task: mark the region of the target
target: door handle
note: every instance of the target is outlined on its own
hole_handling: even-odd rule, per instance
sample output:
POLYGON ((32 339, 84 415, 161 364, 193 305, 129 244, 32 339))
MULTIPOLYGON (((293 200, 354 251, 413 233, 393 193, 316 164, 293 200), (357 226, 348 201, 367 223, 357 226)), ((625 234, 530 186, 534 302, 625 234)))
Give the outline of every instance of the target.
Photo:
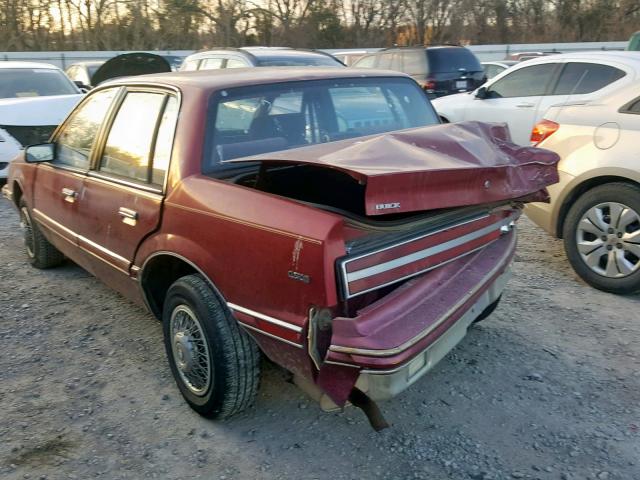
POLYGON ((516 105, 517 108, 530 108, 534 107, 534 104, 532 103, 521 103, 516 105))
POLYGON ((63 188, 62 191, 62 195, 64 196, 64 200, 70 203, 74 203, 77 197, 77 192, 69 188, 63 188))
POLYGON ((134 226, 136 225, 138 217, 138 213, 135 211, 124 207, 120 207, 118 211, 118 215, 122 218, 123 223, 134 226))

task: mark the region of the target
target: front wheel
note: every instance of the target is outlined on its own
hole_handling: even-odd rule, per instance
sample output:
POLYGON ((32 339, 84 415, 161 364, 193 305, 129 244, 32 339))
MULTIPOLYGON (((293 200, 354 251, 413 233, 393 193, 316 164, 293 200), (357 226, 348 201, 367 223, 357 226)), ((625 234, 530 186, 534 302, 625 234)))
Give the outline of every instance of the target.
POLYGON ((60 264, 64 259, 64 255, 53 245, 45 238, 37 224, 33 221, 28 207, 23 198, 19 201, 20 224, 23 231, 24 243, 27 255, 32 266, 40 269, 44 269, 54 267, 60 264))
POLYGON ((564 224, 563 235, 566 254, 576 273, 585 281, 594 287, 604 291, 620 294, 631 293, 640 290, 640 187, 626 183, 611 183, 596 187, 582 195, 569 210, 564 224))
POLYGON ((260 353, 254 341, 238 324, 216 294, 200 275, 189 275, 179 279, 169 288, 163 310, 163 325, 165 346, 170 366, 178 387, 188 404, 198 413, 209 418, 227 418, 243 410, 253 403, 258 389, 260 353))

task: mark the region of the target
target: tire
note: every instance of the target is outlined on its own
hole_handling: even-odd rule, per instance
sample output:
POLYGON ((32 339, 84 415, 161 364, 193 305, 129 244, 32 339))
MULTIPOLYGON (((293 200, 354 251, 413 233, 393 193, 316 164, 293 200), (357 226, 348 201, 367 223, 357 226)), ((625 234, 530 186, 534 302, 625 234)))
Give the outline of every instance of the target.
POLYGON ((575 271, 587 284, 604 291, 619 294, 632 293, 640 290, 640 187, 632 184, 619 182, 606 184, 596 187, 583 194, 570 208, 563 225, 563 236, 566 255, 575 271))
POLYGON ((24 242, 27 255, 32 266, 41 269, 45 269, 55 267, 62 263, 64 259, 64 255, 44 237, 36 222, 33 221, 28 207, 25 201, 22 198, 19 203, 20 223, 24 233, 24 242))
POLYGON ((180 392, 193 410, 206 417, 224 419, 242 411, 254 402, 258 388, 260 368, 260 353, 254 340, 241 328, 218 296, 200 275, 190 275, 181 278, 171 285, 167 293, 163 309, 163 326, 165 347, 170 367, 180 392))
POLYGON ((496 309, 501 301, 502 295, 500 295, 496 300, 485 308, 478 316, 473 322, 473 324, 477 323, 482 321, 491 315, 496 309))

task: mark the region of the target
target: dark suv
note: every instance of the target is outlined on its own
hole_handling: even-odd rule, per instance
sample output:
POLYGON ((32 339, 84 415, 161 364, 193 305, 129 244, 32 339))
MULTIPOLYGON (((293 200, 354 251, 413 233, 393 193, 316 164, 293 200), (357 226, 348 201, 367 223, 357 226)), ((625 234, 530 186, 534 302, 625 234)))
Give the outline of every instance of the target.
POLYGON ((483 84, 486 80, 483 68, 479 61, 471 51, 463 47, 455 46, 439 46, 437 47, 399 47, 384 49, 372 54, 364 56, 354 63, 352 67, 363 68, 374 68, 401 71, 411 76, 421 85, 430 98, 438 97, 461 92, 471 91, 483 84))

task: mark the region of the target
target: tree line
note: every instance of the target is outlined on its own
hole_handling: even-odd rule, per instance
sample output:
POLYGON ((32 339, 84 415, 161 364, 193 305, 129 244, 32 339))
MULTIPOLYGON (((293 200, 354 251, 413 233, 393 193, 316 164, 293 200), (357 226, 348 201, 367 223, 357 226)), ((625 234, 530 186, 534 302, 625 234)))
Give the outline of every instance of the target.
POLYGON ((0 51, 83 50, 186 50, 226 46, 271 45, 307 48, 345 48, 448 43, 487 44, 598 41, 624 40, 640 27, 640 0, 274 0, 0 0, 0 51))

